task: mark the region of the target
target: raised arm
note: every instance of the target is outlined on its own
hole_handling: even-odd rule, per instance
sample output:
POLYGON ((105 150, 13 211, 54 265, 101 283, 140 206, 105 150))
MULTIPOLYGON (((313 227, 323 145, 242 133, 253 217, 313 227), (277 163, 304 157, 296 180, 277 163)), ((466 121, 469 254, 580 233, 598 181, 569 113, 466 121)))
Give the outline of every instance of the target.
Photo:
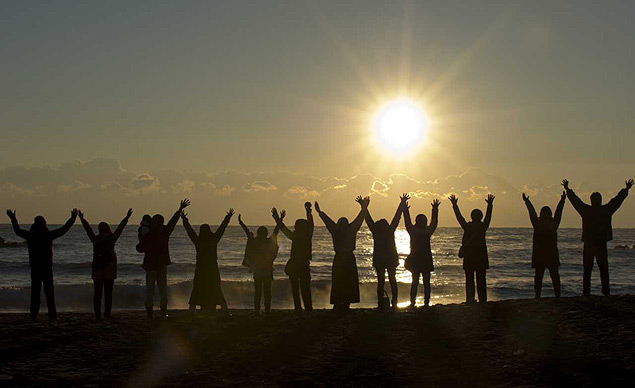
POLYGON ((219 239, 222 237, 231 219, 235 213, 233 208, 230 208, 226 214, 226 215, 221 223, 217 229, 215 233, 219 239))
POLYGON ((276 226, 282 231, 285 236, 291 240, 295 239, 294 238, 294 233, 290 230, 284 225, 283 220, 279 215, 277 210, 274 206, 274 208, 272 208, 272 216, 276 222, 276 226))
POLYGON ((410 206, 406 204, 404 210, 404 218, 405 226, 408 232, 411 232, 413 225, 412 223, 409 208, 410 210, 410 206))
POLYGON ((356 217, 351 223, 351 227, 355 230, 359 230, 368 212, 368 207, 370 202, 370 198, 368 196, 363 198, 359 195, 355 200, 360 204, 361 208, 359 213, 356 217))
POLYGON ((369 229, 372 231, 374 230, 374 220, 373 220, 369 210, 365 210, 367 211, 364 214, 364 219, 369 229))
POLYGON ((187 219, 187 215, 184 211, 179 214, 183 221, 183 225, 185 229, 188 236, 193 243, 196 244, 198 240, 198 236, 191 225, 188 218, 187 219))
POLYGON ((80 219, 82 225, 85 230, 87 235, 91 242, 95 242, 95 235, 88 221, 86 220, 82 211, 78 211, 78 215, 80 219))
POLYGON ((50 234, 53 239, 56 239, 62 236, 67 233, 75 222, 78 214, 78 210, 74 208, 71 212, 71 216, 65 224, 61 227, 57 229, 51 231, 50 234))
POLYGON ((322 212, 318 202, 316 200, 315 204, 315 208, 318 213, 319 217, 321 218, 325 225, 328 231, 332 233, 335 229, 336 225, 334 221, 325 213, 323 211, 322 212))
POLYGON ((309 202, 305 202, 304 206, 305 206, 307 220, 309 223, 309 228, 310 232, 309 232, 311 236, 313 235, 314 227, 314 221, 311 208, 311 203, 309 202))
POLYGON ((115 241, 120 237, 128 222, 133 212, 132 208, 129 208, 126 215, 117 227, 114 233, 114 237, 115 241))
POLYGON ((458 203, 458 198, 453 194, 451 195, 450 195, 449 199, 452 204, 453 210, 455 214, 456 218, 460 225, 464 230, 467 225, 467 223, 465 219, 462 215, 459 208, 458 203))
POLYGON ((166 226, 168 235, 172 233, 176 226, 183 210, 188 206, 190 205, 190 200, 186 198, 180 202, 180 204, 179 208, 173 215, 166 226))
POLYGON ((242 220, 241 215, 240 213, 238 216, 238 218, 239 224, 245 233, 248 238, 254 237, 253 236, 253 234, 249 229, 244 223, 242 220))
POLYGON ((23 239, 27 239, 29 234, 29 232, 20 228, 16 215, 16 211, 14 210, 7 210, 7 214, 11 221, 12 226, 15 234, 19 237, 23 239))
POLYGON ((589 205, 585 204, 575 193, 569 186, 569 181, 565 179, 562 182, 562 184, 565 189, 567 197, 570 201, 575 210, 581 215, 589 205))
POLYGON ((430 224, 428 228, 428 231, 431 236, 435 231, 438 226, 438 218, 439 212, 440 200, 436 199, 434 199, 431 205, 432 207, 432 215, 430 224))
POLYGON ((606 207, 613 213, 618 210, 628 195, 630 189, 634 183, 633 179, 629 179, 626 183, 626 187, 622 189, 619 193, 606 204, 606 207))
POLYGON ((554 219, 555 227, 558 228, 560 224, 564 207, 566 200, 566 192, 563 192, 561 196, 560 200, 556 208, 555 214, 554 215, 554 219))
POLYGON ((393 231, 397 229, 398 226, 407 201, 410 197, 406 194, 405 194, 400 197, 400 202, 396 210, 396 212, 390 224, 390 226, 393 231))
POLYGON ((278 244, 277 240, 280 229, 280 226, 283 222, 283 220, 286 214, 286 211, 284 210, 283 209, 280 213, 279 217, 280 221, 281 222, 277 223, 271 236, 270 237, 274 242, 276 245, 278 244))
POLYGON ((538 217, 535 209, 533 205, 528 196, 527 197, 525 193, 522 193, 522 197, 525 204, 528 210, 531 224, 535 227, 536 226, 538 221, 538 217))
POLYGON ((485 228, 488 229, 490 225, 492 216, 493 208, 493 202, 495 198, 495 196, 491 194, 488 194, 486 201, 487 205, 486 213, 484 219, 485 228))

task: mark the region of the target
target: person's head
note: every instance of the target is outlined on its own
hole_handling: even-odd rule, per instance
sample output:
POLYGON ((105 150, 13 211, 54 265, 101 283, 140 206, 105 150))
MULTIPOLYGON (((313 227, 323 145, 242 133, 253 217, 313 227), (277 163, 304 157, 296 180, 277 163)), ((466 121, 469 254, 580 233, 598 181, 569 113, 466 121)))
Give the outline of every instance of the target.
POLYGON ((601 206, 602 204, 602 197, 600 193, 598 192, 594 192, 590 195, 591 205, 594 206, 601 206))
POLYGON ((418 214, 415 219, 415 225, 421 227, 427 226, 427 216, 423 214, 418 214))
POLYGON ((149 214, 144 214, 141 221, 141 224, 148 225, 150 225, 152 218, 149 214))
POLYGON ((202 224, 199 229, 199 237, 202 237, 211 236, 212 234, 211 228, 210 228, 209 224, 202 224))
POLYGON ((545 206, 541 208, 539 218, 542 220, 547 220, 552 219, 553 215, 552 216, 552 211, 549 206, 545 206))
POLYGON ((308 220, 304 219, 297 219, 295 222, 294 226, 295 232, 301 235, 308 233, 309 229, 309 224, 308 220))
POLYGON ((44 217, 40 215, 39 215, 34 218, 34 221, 30 229, 33 232, 37 232, 44 231, 48 230, 46 221, 44 217))
POLYGON ((105 222, 100 222, 98 225, 98 230, 99 234, 104 234, 104 235, 108 234, 112 234, 112 232, 110 226, 105 222))
POLYGON ((338 227, 344 227, 348 226, 349 222, 347 218, 346 217, 342 217, 338 219, 337 224, 338 227))
POLYGON ((153 216, 151 220, 151 226, 154 227, 159 227, 164 225, 164 218, 162 215, 158 214, 157 214, 153 216))
POLYGON ((264 226, 260 226, 257 230, 257 237, 260 238, 266 238, 268 235, 268 229, 264 226))
POLYGON ((483 219, 483 215, 482 211, 478 209, 474 209, 471 213, 471 220, 475 222, 479 222, 483 219))
POLYGON ((377 230, 381 231, 385 231, 388 230, 390 225, 389 225, 388 221, 384 218, 380 219, 381 220, 376 221, 374 226, 375 226, 377 230))

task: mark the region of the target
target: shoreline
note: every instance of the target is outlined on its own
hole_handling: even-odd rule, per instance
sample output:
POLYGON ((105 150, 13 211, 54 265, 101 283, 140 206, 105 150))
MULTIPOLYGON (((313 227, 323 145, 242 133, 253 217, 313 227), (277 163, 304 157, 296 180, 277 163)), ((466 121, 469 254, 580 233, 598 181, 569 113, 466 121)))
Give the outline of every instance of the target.
POLYGON ((339 314, 329 310, 317 310, 311 313, 296 314, 291 310, 275 310, 269 315, 256 316, 248 310, 231 310, 233 317, 198 317, 192 320, 186 310, 169 310, 170 318, 147 319, 144 311, 114 311, 111 319, 95 320, 92 313, 61 313, 57 322, 49 324, 45 315, 33 323, 26 313, 0 313, 0 382, 5 386, 73 386, 86 385, 109 386, 185 386, 340 385, 371 386, 390 385, 450 386, 629 386, 635 379, 635 296, 602 296, 507 300, 474 305, 454 304, 436 305, 426 309, 390 311, 353 308, 349 313, 339 314))

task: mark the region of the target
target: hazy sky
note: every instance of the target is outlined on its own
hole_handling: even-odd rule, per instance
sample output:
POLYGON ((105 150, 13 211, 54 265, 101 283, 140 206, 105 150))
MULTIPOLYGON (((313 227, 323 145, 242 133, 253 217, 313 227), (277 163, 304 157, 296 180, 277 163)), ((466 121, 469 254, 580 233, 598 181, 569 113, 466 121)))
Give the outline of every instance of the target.
MULTIPOLYGON (((300 216, 302 199, 321 200, 326 211, 353 216, 356 209, 351 196, 371 193, 376 216, 389 217, 400 190, 417 192, 416 210, 429 212, 428 202, 435 196, 457 191, 465 206, 484 205, 480 197, 489 190, 500 196, 493 221, 497 225, 528 225, 520 194, 523 189, 537 194, 537 205, 556 205, 559 181, 566 176, 585 194, 600 189, 607 197, 616 193, 626 178, 635 176, 633 100, 635 92, 635 3, 601 1, 454 2, 424 1, 257 1, 196 2, 174 1, 45 2, 3 1, 0 5, 0 206, 16 207, 24 219, 43 212, 52 221, 62 221, 70 205, 82 206, 87 214, 114 222, 132 204, 140 212, 167 212, 186 194, 196 200, 190 215, 194 221, 219 222, 224 208, 232 205, 254 222, 266 222, 271 205, 288 208, 292 217, 300 216), (420 152, 404 160, 382 154, 372 144, 371 117, 382 103, 403 95, 423 104, 431 122, 428 142, 420 152)), ((635 205, 630 198, 615 219, 618 226, 634 227, 635 205)), ((455 226, 447 200, 442 209, 442 223, 455 226)), ((567 207, 566 225, 580 225, 571 207, 567 207)))

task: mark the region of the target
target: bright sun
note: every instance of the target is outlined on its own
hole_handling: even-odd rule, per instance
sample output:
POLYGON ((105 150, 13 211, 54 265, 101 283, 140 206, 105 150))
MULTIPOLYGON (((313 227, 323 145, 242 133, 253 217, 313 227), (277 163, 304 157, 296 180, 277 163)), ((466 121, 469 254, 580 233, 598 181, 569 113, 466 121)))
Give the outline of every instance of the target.
POLYGON ((379 110, 374 119, 373 126, 376 135, 376 139, 381 147, 393 154, 398 155, 404 155, 410 153, 424 143, 429 125, 428 119, 425 113, 421 107, 413 101, 406 99, 399 99, 390 102, 385 105, 379 110))

